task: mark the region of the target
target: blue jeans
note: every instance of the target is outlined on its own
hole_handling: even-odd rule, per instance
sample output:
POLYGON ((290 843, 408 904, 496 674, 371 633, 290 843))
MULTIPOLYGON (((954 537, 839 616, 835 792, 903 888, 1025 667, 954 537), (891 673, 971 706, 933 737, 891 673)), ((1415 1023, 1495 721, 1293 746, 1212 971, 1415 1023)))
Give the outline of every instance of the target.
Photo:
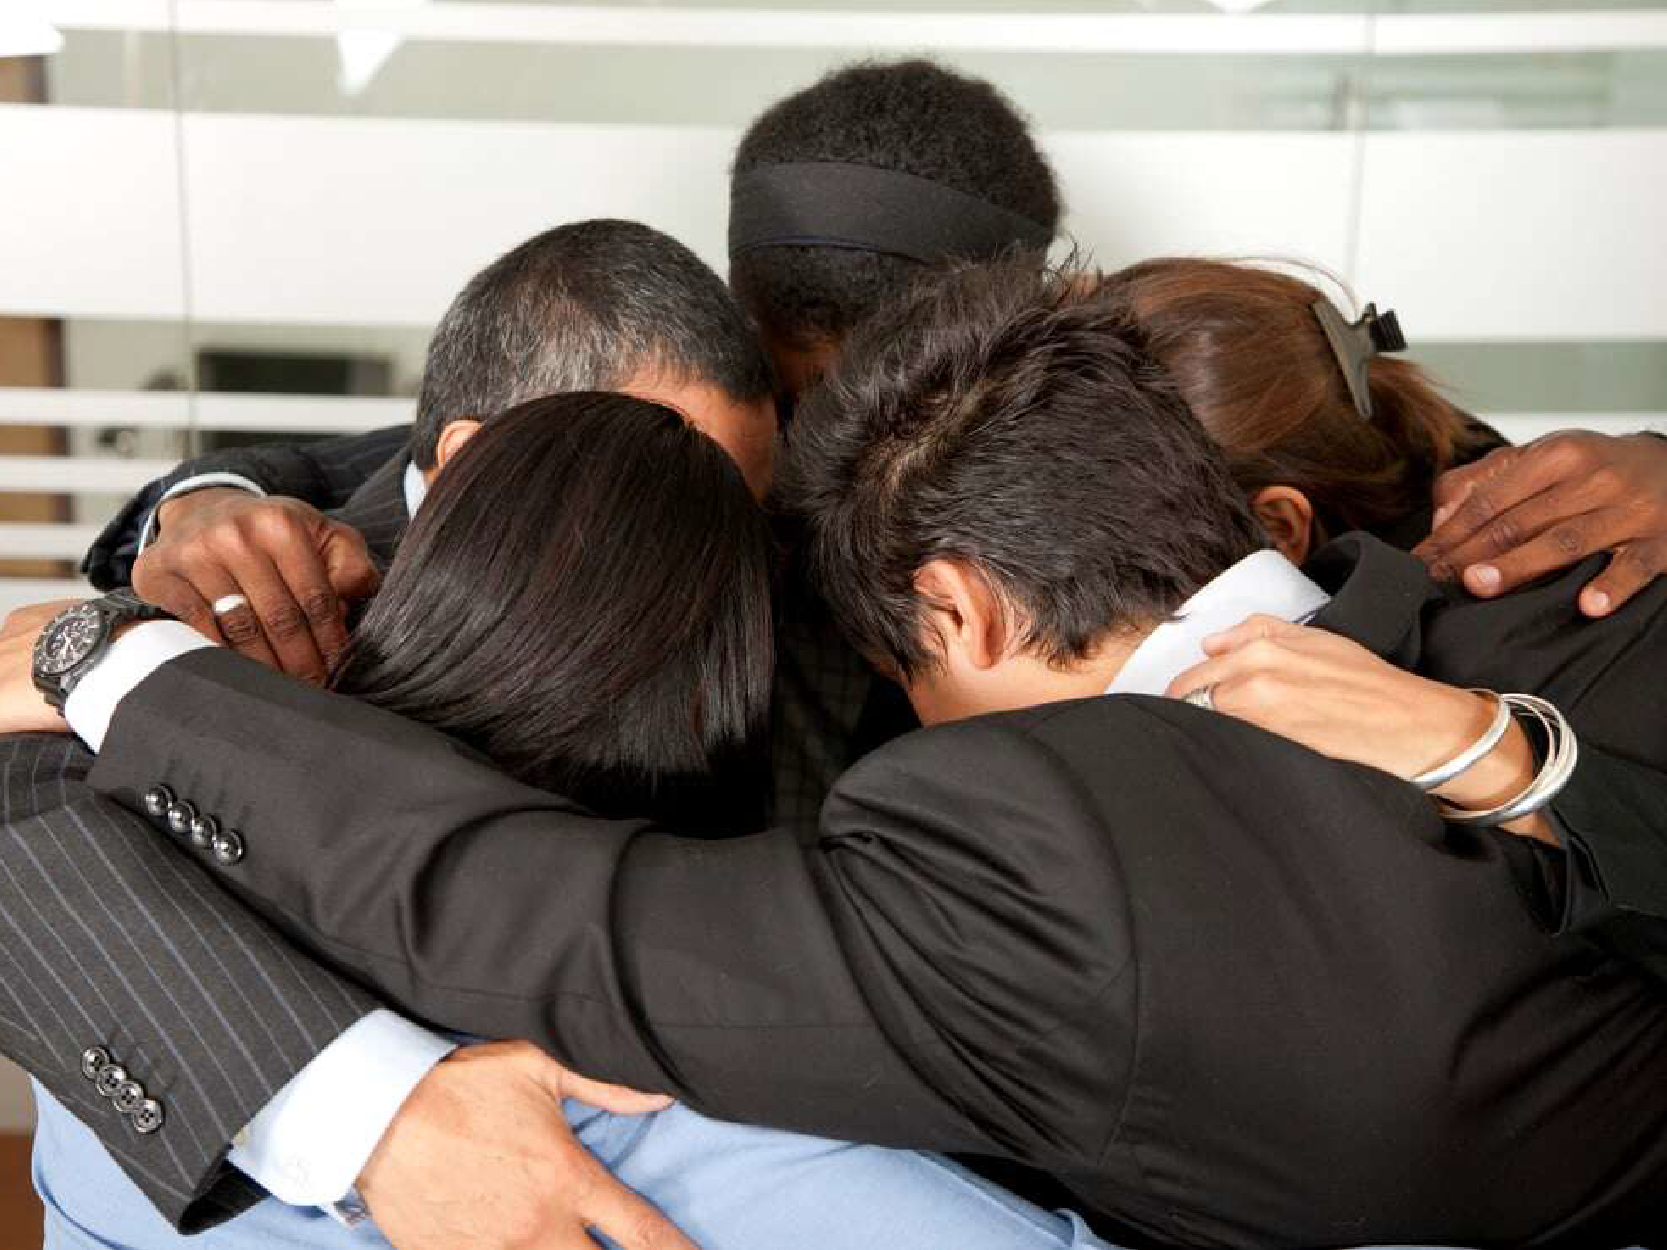
MULTIPOLYGON (((564 1109, 580 1141, 626 1184, 649 1199, 704 1250, 848 1250, 1111 1250, 1074 1215, 1045 1212, 934 1154, 857 1145, 714 1121, 679 1106, 645 1117, 619 1117, 570 1101, 564 1109)), ((389 1246, 373 1227, 345 1228, 320 1212, 288 1207, 270 1199, 210 1233, 185 1239, 170 1229, 84 1126, 37 1085, 38 1120, 33 1177, 46 1209, 46 1250, 364 1250, 389 1246)))

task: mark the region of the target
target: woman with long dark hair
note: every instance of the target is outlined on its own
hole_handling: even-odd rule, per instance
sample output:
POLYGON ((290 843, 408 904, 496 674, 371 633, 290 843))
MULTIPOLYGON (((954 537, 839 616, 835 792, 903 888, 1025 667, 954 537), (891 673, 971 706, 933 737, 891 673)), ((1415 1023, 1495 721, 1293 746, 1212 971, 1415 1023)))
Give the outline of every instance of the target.
MULTIPOLYGON (((437 728, 517 777, 604 815, 671 820, 684 830, 736 831, 758 820, 763 736, 772 680, 772 531, 735 465, 717 445, 668 408, 616 394, 567 394, 528 402, 482 425, 439 473, 335 676, 336 689, 437 728)), ((675 1104, 640 1115, 616 1115, 569 1099, 565 1112, 581 1143, 707 1250, 862 1250, 880 1244, 904 1250, 1093 1250, 1104 1247, 1075 1216, 1042 1211, 939 1157, 716 1122, 675 1104)), ((188 1240, 171 1230, 88 1130, 39 1088, 36 1181, 47 1208, 47 1246, 150 1250, 191 1245, 226 1250, 387 1246, 370 1228, 347 1229, 322 1214, 266 1200, 231 1222, 188 1240)), ((561 907, 562 882, 551 881, 550 906, 561 907)))

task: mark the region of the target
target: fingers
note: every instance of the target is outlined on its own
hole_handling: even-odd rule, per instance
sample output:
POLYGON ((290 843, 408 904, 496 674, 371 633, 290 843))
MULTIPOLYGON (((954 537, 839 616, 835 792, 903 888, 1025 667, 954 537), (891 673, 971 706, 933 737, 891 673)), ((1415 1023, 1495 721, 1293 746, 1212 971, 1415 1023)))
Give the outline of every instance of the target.
POLYGON ((321 555, 329 584, 343 601, 352 602, 372 597, 380 587, 381 577, 362 534, 346 525, 332 524, 325 536, 321 555))
POLYGON ((134 567, 133 588, 142 598, 166 611, 201 634, 214 644, 224 646, 228 644, 208 600, 200 590, 184 576, 170 572, 158 572, 146 569, 143 560, 134 567))
POLYGON ((1604 571, 1583 589, 1578 600, 1581 611, 1589 617, 1601 617, 1616 610, 1667 570, 1667 539, 1629 543, 1617 551, 1604 571))
POLYGON ((586 1104, 617 1115, 634 1116, 651 1114, 671 1106, 676 1101, 669 1096, 643 1093, 622 1086, 593 1080, 574 1073, 541 1051, 537 1058, 541 1069, 540 1078, 555 1098, 570 1097, 586 1104))
POLYGON ((686 1237, 657 1209, 610 1174, 587 1154, 581 1166, 587 1170, 582 1187, 583 1196, 578 1213, 587 1226, 607 1236, 623 1250, 700 1250, 696 1243, 686 1237))
POLYGON ((1527 518, 1520 516, 1505 519, 1510 511, 1566 478, 1566 464, 1561 456, 1529 449, 1502 449, 1475 465, 1443 476, 1445 506, 1438 506, 1439 518, 1430 536, 1414 551, 1431 563, 1452 570, 1505 553, 1545 526, 1542 518, 1526 529, 1527 518))
POLYGON ((1266 614, 1254 614, 1230 629, 1207 637, 1202 642, 1202 648, 1208 656, 1224 655, 1258 639, 1298 636, 1302 631, 1300 626, 1266 614))
MULTIPOLYGON (((1439 532, 1453 521, 1458 510, 1471 500, 1476 491, 1485 484, 1510 475, 1521 456, 1524 449, 1516 447, 1503 447, 1471 464, 1450 469, 1438 477, 1432 487, 1433 516, 1432 530, 1439 532)), ((1455 540, 1463 535, 1455 528, 1443 537, 1455 540)))
MULTIPOLYGON (((248 562, 240 559, 236 571, 216 561, 204 561, 182 568, 178 580, 185 582, 201 604, 201 608, 213 621, 224 644, 270 668, 283 669, 278 656, 268 643, 252 596, 240 580, 248 575, 248 562), (214 612, 214 606, 234 596, 245 601, 222 612, 214 612)), ((203 632, 194 621, 187 621, 203 632)))
MULTIPOLYGON (((241 587, 258 619, 258 630, 265 637, 260 645, 269 647, 282 671, 316 685, 323 685, 329 670, 314 634, 314 617, 324 620, 340 611, 339 602, 329 588, 315 550, 311 555, 318 581, 308 583, 309 606, 304 608, 275 559, 261 551, 250 551, 240 566, 241 587)), ((231 613, 221 616, 222 629, 231 641, 233 627, 231 613)), ((331 636, 337 638, 337 651, 345 642, 345 625, 340 623, 331 636)), ((292 561, 299 553, 286 548, 292 561)))
POLYGON ((1224 698, 1247 673, 1256 672, 1268 673, 1269 666, 1246 658, 1250 653, 1242 649, 1228 654, 1209 659, 1179 674, 1165 692, 1167 697, 1182 699, 1196 691, 1207 687, 1211 689, 1211 701, 1216 710, 1225 712, 1224 698))
POLYGON ((1499 515, 1469 540, 1439 554, 1435 562, 1436 576, 1461 575, 1467 588, 1482 597, 1502 593, 1548 573, 1564 568, 1631 536, 1625 529, 1626 514, 1612 509, 1588 510, 1577 487, 1548 490, 1499 515))
POLYGON ((282 615, 274 620, 261 611, 261 622, 269 640, 279 651, 286 671, 321 685, 347 644, 346 607, 340 584, 356 592, 377 574, 362 540, 356 533, 332 522, 323 537, 325 549, 311 540, 274 541, 270 546, 271 564, 282 590, 275 589, 274 602, 282 615), (286 628, 294 645, 289 650, 298 664, 317 663, 314 673, 290 668, 290 655, 285 653, 285 639, 274 633, 286 628), (341 583, 331 565, 332 559, 340 569, 341 583))

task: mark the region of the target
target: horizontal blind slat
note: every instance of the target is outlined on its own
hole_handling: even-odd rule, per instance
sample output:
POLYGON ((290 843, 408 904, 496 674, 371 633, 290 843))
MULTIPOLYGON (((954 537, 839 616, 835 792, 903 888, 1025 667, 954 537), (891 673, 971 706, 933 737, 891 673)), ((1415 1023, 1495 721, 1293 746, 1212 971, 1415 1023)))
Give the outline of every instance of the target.
POLYGON ((98 525, 37 523, 0 523, 0 559, 62 559, 78 561, 100 532, 98 525))
POLYGON ((149 428, 244 432, 271 430, 302 433, 352 433, 409 422, 414 414, 414 400, 398 398, 207 392, 192 397, 184 392, 138 392, 44 388, 0 387, 0 425, 57 425, 82 428, 149 428))
POLYGON ((169 472, 176 463, 170 460, 0 455, 0 491, 30 493, 101 493, 132 494, 152 480, 169 472))

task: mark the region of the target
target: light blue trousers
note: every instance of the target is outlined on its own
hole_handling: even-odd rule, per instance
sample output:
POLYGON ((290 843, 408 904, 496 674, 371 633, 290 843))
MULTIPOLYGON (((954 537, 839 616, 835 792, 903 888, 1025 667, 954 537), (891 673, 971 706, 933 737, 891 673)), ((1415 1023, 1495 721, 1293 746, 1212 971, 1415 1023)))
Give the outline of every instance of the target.
MULTIPOLYGON (((1109 1250, 1075 1215, 1045 1212, 936 1155, 851 1144, 710 1120, 680 1106, 645 1117, 618 1117, 570 1101, 564 1109, 580 1141, 626 1184, 651 1201, 704 1250, 1109 1250)), ((171 1230, 85 1127, 37 1085, 38 1120, 33 1177, 46 1209, 46 1250, 363 1250, 389 1246, 371 1226, 347 1229, 319 1212, 289 1207, 270 1199, 210 1233, 185 1239, 171 1230)))

